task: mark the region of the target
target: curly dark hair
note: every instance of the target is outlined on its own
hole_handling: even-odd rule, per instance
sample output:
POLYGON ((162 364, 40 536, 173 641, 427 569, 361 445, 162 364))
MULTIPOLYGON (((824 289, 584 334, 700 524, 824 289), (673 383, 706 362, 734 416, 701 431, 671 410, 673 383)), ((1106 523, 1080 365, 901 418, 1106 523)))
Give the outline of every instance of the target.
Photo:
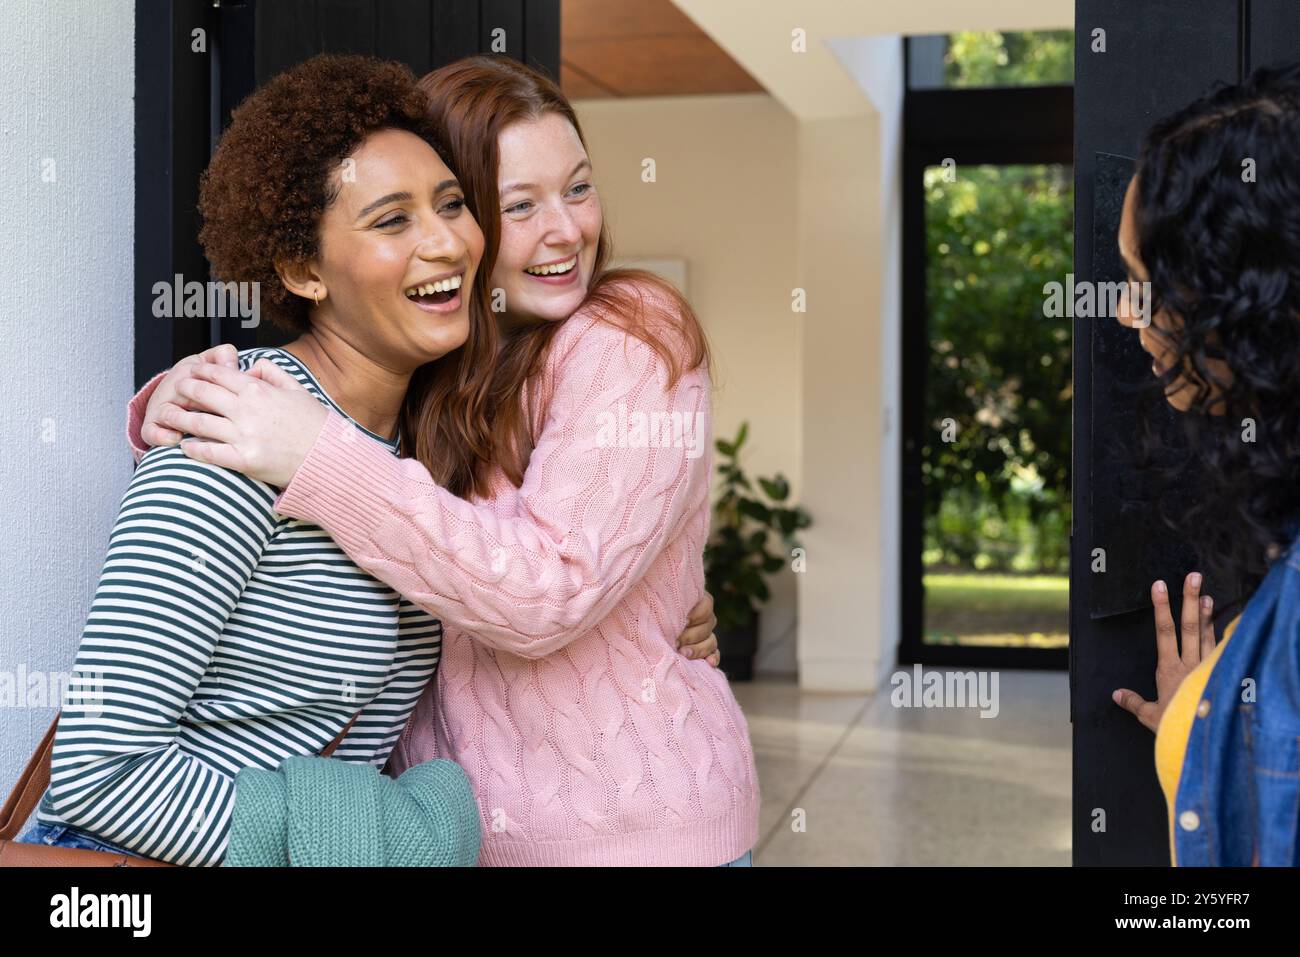
MULTIPOLYGON (((1258 70, 1241 83, 1220 88, 1155 124, 1144 138, 1137 165, 1136 223, 1139 255, 1151 278, 1151 316, 1163 308, 1181 320, 1181 328, 1165 337, 1174 349, 1170 370, 1154 383, 1153 395, 1160 398, 1182 370, 1192 369, 1193 403, 1182 419, 1189 443, 1183 455, 1198 459, 1207 486, 1196 502, 1165 501, 1164 515, 1195 548, 1217 589, 1226 588, 1231 600, 1215 609, 1221 614, 1253 593, 1281 548, 1292 539, 1300 506, 1300 165, 1300 65, 1258 70), (1227 384, 1215 376, 1206 358, 1224 360, 1232 375, 1227 384), (1254 165, 1254 182, 1243 172, 1254 165)), ((1161 443, 1150 428, 1145 451, 1161 443)))
POLYGON ((339 192, 331 174, 372 133, 391 128, 409 131, 427 141, 446 162, 447 154, 428 115, 427 100, 408 66, 359 55, 320 54, 272 78, 238 106, 200 183, 199 211, 204 222, 198 236, 216 277, 224 281, 259 282, 262 307, 271 321, 292 332, 308 329, 308 301, 288 291, 279 280, 274 264, 306 262, 319 254, 319 218, 339 192))

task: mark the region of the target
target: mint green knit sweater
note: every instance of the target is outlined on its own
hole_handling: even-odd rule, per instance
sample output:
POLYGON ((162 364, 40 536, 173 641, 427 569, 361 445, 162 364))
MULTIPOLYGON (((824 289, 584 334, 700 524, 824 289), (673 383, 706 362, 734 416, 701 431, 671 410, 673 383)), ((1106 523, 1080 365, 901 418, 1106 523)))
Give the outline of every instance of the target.
POLYGON ((372 765, 312 756, 297 756, 286 759, 276 771, 250 767, 240 771, 235 778, 236 794, 223 866, 473 866, 477 861, 481 838, 478 808, 468 779, 457 763, 436 759, 411 767, 396 780, 384 776, 372 765))

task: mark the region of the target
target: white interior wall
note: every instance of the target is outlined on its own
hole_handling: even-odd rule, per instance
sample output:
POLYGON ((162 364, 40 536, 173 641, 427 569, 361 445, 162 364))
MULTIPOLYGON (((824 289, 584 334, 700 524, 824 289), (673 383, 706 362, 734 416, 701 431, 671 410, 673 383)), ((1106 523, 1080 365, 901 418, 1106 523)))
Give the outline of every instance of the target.
POLYGON ((133 336, 134 10, 133 1, 7 0, 0 23, 0 280, 0 423, 4 496, 0 503, 0 610, 0 793, 7 793, 60 703, 47 700, 51 673, 65 673, 71 665, 97 581, 111 527, 133 466, 123 438, 124 406, 132 391, 133 336))
MULTIPOLYGON (((797 284, 798 128, 789 112, 767 94, 588 100, 575 103, 596 171, 596 178, 618 258, 685 258, 689 297, 707 332, 714 355, 714 435, 729 438, 744 420, 751 428, 741 461, 752 477, 783 472, 792 483, 792 498, 798 500, 802 487, 800 440, 803 367, 799 360, 802 317, 791 310, 791 291, 797 284), (642 174, 644 159, 655 160, 655 181, 645 183, 642 174)), ((794 673, 795 576, 788 570, 773 579, 773 596, 762 617, 757 668, 768 673, 794 673)))

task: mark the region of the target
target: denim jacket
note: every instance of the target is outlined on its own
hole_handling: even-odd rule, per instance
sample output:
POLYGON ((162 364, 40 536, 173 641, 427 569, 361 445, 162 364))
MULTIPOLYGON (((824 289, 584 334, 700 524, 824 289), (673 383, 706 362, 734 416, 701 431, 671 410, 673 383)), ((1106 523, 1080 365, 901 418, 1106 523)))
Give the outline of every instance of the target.
POLYGON ((1286 553, 1275 561, 1242 612, 1236 628, 1212 670, 1189 734, 1175 803, 1174 838, 1178 866, 1294 866, 1299 863, 1297 822, 1300 818, 1300 538, 1294 538, 1286 553))

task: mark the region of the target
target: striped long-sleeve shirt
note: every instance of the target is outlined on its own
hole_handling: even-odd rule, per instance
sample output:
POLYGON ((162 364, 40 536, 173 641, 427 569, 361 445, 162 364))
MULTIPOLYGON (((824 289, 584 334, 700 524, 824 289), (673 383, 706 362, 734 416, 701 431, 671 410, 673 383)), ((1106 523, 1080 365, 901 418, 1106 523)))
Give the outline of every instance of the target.
MULTIPOLYGON (((275 513, 276 488, 228 470, 189 459, 177 447, 158 447, 143 457, 124 495, 79 648, 54 745, 50 786, 38 809, 38 821, 66 824, 150 857, 185 865, 216 865, 223 859, 235 795, 234 776, 243 767, 277 768, 287 756, 316 754, 357 715, 355 723, 333 756, 382 766, 438 663, 443 632, 438 621, 356 566, 319 526, 275 513)), ((247 371, 260 357, 276 362, 328 406, 344 414, 296 357, 277 348, 240 352, 240 366, 247 371)), ((360 429, 362 434, 397 454, 399 443, 360 429)))

